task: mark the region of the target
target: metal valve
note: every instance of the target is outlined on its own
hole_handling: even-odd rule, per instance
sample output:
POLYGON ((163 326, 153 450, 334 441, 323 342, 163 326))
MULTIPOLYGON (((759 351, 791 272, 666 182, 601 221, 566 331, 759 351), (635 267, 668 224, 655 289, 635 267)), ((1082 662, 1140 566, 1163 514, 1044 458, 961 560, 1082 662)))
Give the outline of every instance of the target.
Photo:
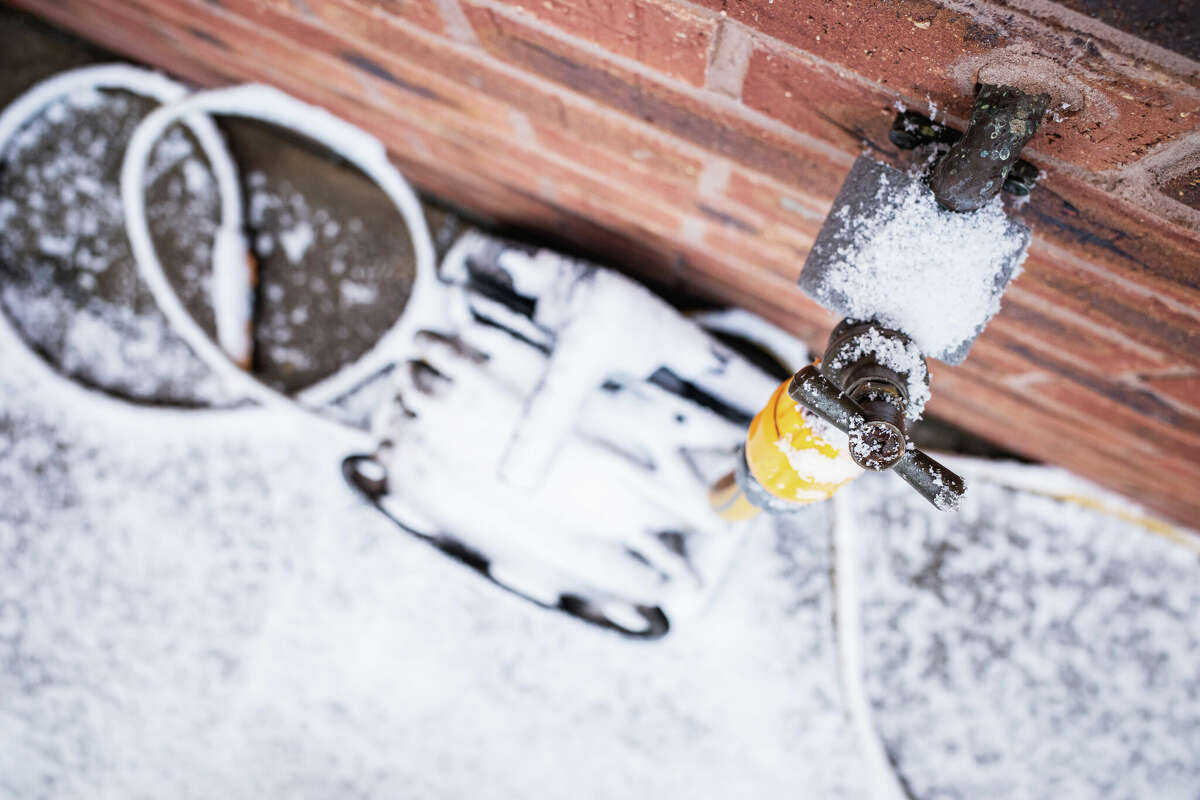
POLYGON ((874 324, 844 320, 833 332, 820 367, 812 364, 795 373, 787 389, 789 397, 848 435, 851 458, 862 468, 875 471, 892 469, 939 510, 956 510, 965 492, 965 484, 962 478, 909 443, 905 426, 913 381, 928 381, 923 358, 919 358, 919 375, 913 360, 915 351, 903 334, 874 324))

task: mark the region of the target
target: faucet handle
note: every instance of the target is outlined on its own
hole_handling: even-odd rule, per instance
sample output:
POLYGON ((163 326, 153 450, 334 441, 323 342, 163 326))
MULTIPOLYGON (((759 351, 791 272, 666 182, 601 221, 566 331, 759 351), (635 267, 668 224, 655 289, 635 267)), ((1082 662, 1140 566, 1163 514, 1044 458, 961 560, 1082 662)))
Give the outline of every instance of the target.
POLYGON ((966 492, 966 484, 961 477, 919 449, 913 448, 906 451, 905 455, 893 468, 908 484, 940 510, 947 511, 957 510, 966 492))
POLYGON ((797 372, 788 386, 788 396, 850 437, 850 455, 864 469, 880 470, 889 468, 894 470, 919 493, 940 510, 949 511, 957 509, 966 490, 965 483, 962 478, 923 452, 905 442, 901 449, 902 454, 884 466, 871 461, 870 454, 875 444, 865 437, 876 431, 874 422, 857 403, 847 397, 814 365, 809 365, 797 372))

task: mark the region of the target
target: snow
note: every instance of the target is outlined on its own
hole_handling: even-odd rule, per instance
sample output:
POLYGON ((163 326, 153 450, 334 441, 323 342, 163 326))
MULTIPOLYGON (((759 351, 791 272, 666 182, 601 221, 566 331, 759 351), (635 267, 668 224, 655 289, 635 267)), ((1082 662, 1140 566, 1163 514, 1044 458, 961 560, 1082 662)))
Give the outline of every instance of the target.
POLYGON ((339 285, 339 289, 343 303, 347 305, 366 305, 374 302, 378 295, 377 289, 372 286, 348 280, 342 280, 339 285))
POLYGON ((199 193, 205 191, 211 182, 211 176, 204 164, 194 158, 188 158, 183 165, 183 170, 185 182, 188 192, 193 193, 199 193))
MULTIPOLYGON (((831 458, 810 447, 798 448, 793 445, 793 434, 788 432, 775 442, 775 447, 784 454, 792 470, 800 476, 825 484, 840 484, 857 476, 862 471, 847 455, 848 443, 845 439, 845 434, 841 434, 841 442, 837 437, 824 440, 838 448, 839 456, 831 458)), ((801 487, 796 489, 795 502, 807 502, 823 499, 828 495, 824 489, 806 489, 801 487)))
POLYGON ((376 434, 395 455, 384 455, 395 491, 385 499, 393 514, 418 531, 451 531, 535 596, 582 592, 663 606, 682 616, 703 603, 708 588, 720 581, 729 553, 738 547, 742 533, 709 512, 707 496, 710 484, 733 467, 745 426, 647 380, 665 368, 737 407, 742 393, 753 393, 757 404, 770 397, 777 381, 751 368, 660 299, 622 276, 543 250, 533 252, 473 233, 460 239, 443 262, 440 276, 454 287, 416 311, 431 321, 417 334, 412 362, 395 370, 394 408, 377 417, 376 434), (471 273, 537 301, 531 317, 523 316, 466 281, 471 273), (672 551, 664 542, 672 537, 685 542, 684 552, 672 551), (517 320, 524 325, 510 331, 497 327, 517 320), (471 486, 471 502, 463 502, 463 486, 471 486))
MULTIPOLYGON (((19 131, 3 154, 4 171, 0 180, 0 273, 4 281, 0 305, 26 337, 67 374, 126 397, 148 400, 151 389, 164 392, 155 399, 188 404, 225 403, 227 395, 169 328, 137 282, 125 236, 115 176, 121 155, 120 148, 108 148, 109 141, 124 141, 149 102, 126 93, 84 89, 56 101, 19 131)), ((152 155, 150 190, 158 201, 153 205, 152 230, 176 257, 177 277, 188 304, 202 312, 206 306, 208 262, 218 200, 198 147, 180 128, 173 128, 152 155)))
POLYGON ((311 373, 318 364, 303 353, 294 340, 297 326, 317 318, 328 321, 319 338, 310 338, 306 344, 316 349, 335 349, 344 360, 357 357, 350 343, 366 323, 348 311, 354 309, 368 310, 384 297, 394 302, 397 290, 381 291, 378 280, 388 276, 394 284, 401 277, 395 265, 396 253, 385 248, 370 246, 347 234, 352 222, 362 221, 324 202, 324 198, 305 196, 286 177, 253 170, 247 175, 249 221, 254 231, 253 250, 260 260, 259 291, 266 301, 259 307, 255 335, 262 363, 287 370, 311 373), (322 274, 334 276, 330 283, 322 274))
MULTIPOLYGON (((0 797, 489 797, 858 797, 899 782, 920 798, 1128 797, 1191 798, 1199 781, 1200 565, 1192 552, 1116 516, 1008 486, 1062 486, 1037 467, 953 464, 974 486, 959 515, 938 514, 893 475, 864 475, 831 503, 815 504, 748 536, 722 579, 706 587, 705 603, 660 643, 626 641, 513 598, 403 532, 344 485, 338 463, 360 443, 347 432, 278 410, 137 408, 63 379, 55 370, 144 399, 193 383, 197 362, 134 291, 95 309, 60 289, 36 237, 69 235, 48 214, 39 227, 4 226, 4 311, 38 347, 67 331, 48 364, 0 326, 0 672, 0 797), (859 625, 835 610, 833 588, 846 582, 850 563, 861 566, 861 687, 845 658, 859 625), (857 559, 837 544, 848 529, 858 533, 857 559)), ((683 378, 750 407, 775 385, 694 336, 679 318, 627 315, 616 339, 595 322, 573 332, 583 357, 631 367, 626 391, 591 394, 573 445, 613 441, 640 457, 665 442, 705 450, 732 435, 729 424, 700 413, 684 419, 636 372, 663 356, 683 378)), ((473 342, 492 356, 485 372, 432 336, 415 345, 457 379, 458 405, 411 392, 426 417, 425 437, 462 436, 467 446, 437 451, 466 459, 486 447, 499 464, 512 437, 489 426, 545 371, 544 353, 478 325, 473 342)), ((189 154, 170 136, 163 198, 149 206, 160 227, 196 228, 195 247, 181 247, 185 269, 206 267, 211 228, 172 202, 203 202, 186 191, 189 154)), ((27 215, 75 168, 102 182, 95 206, 73 200, 102 231, 114 227, 107 204, 115 189, 82 161, 13 171, 29 185, 5 184, 6 198, 27 215)), ((413 464, 410 493, 444 491, 466 513, 495 518, 506 487, 427 474, 401 449, 395 462, 413 464)), ((643 485, 600 503, 582 521, 598 529, 639 503, 701 517, 706 505, 643 485)), ((560 286, 534 322, 556 341, 565 336, 588 269, 566 262, 574 286, 560 286)), ((509 262, 523 292, 550 293, 545 254, 509 262)), ((551 471, 553 486, 598 501, 579 461, 551 471)), ((545 524, 524 533, 578 559, 559 527, 545 524)), ((629 298, 607 278, 589 289, 619 309, 629 298)), ((84 273, 102 279, 128 261, 115 247, 110 266, 84 273)), ((66 125, 80 109, 54 113, 66 125)), ((84 152, 68 146, 51 161, 84 152)))
POLYGON ((956 363, 984 324, 999 310, 1001 294, 1024 258, 1029 232, 1007 218, 1000 196, 976 212, 956 213, 941 208, 923 181, 867 159, 860 159, 852 173, 875 193, 839 205, 831 214, 812 252, 823 268, 818 277, 802 278, 802 284, 818 301, 853 319, 875 320, 912 338, 924 354, 956 363))
POLYGON ((852 346, 839 351, 834 367, 839 368, 855 362, 866 355, 873 355, 877 363, 907 377, 906 390, 908 397, 905 416, 912 421, 919 420, 930 397, 928 369, 923 356, 915 342, 905 342, 897 338, 884 335, 874 328, 868 328, 862 333, 856 335, 852 346))
POLYGON ((281 233, 277 237, 290 262, 295 265, 300 264, 309 247, 313 244, 315 238, 312 226, 306 223, 300 223, 294 227, 281 233))
MULTIPOLYGON (((491 797, 732 796, 862 798, 872 778, 845 710, 832 607, 830 504, 813 505, 749 542, 708 611, 651 646, 622 640, 513 599, 401 532, 344 487, 336 468, 346 445, 283 416, 251 410, 180 416, 99 405, 51 383, 4 341, 0 390, 0 655, 8 666, 0 675, 0 798, 28 797, 53 780, 57 796, 263 797, 386 796, 491 797)), ((1198 569, 1195 557, 1113 517, 972 480, 977 490, 960 520, 939 515, 893 476, 866 476, 850 487, 846 502, 862 535, 866 686, 880 735, 915 797, 1031 797, 1057 785, 1061 796, 1191 798, 1199 724, 1194 701, 1198 569)))
MULTIPOLYGON (((868 474, 852 488, 849 504, 872 546, 864 549, 863 586, 867 688, 886 747, 918 797, 1042 797, 1050 785, 1059 797, 1190 797, 1200 783, 1200 676, 1195 667, 1200 649, 1200 565, 1195 552, 1115 516, 1006 486, 968 466, 962 471, 972 488, 957 514, 933 514, 903 483, 868 474)), ((1042 486, 1055 483, 1054 471, 1013 465, 1007 470, 1023 482, 1042 486)))
POLYGON ((0 436, 0 516, 0 624, 18 629, 0 642, 7 669, 0 673, 0 798, 28 797, 52 781, 60 798, 111 794, 187 797, 467 796, 600 798, 649 792, 665 797, 788 795, 799 784, 825 798, 863 796, 852 736, 839 704, 828 608, 827 548, 805 532, 763 538, 703 623, 654 646, 622 640, 513 599, 400 531, 346 487, 336 469, 346 444, 274 414, 251 410, 182 418, 94 406, 25 369, 4 344, 0 436))

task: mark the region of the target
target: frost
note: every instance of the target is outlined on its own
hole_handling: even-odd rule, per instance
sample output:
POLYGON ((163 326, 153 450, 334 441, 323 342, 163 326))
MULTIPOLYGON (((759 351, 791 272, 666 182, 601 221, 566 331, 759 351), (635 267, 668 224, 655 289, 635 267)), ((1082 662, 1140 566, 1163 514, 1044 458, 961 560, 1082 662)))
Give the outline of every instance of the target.
POLYGON ((46 255, 60 257, 69 256, 75 248, 75 240, 68 236, 58 236, 51 234, 43 234, 38 237, 37 243, 40 251, 46 255))
POLYGON ((188 158, 183 167, 184 179, 189 193, 196 193, 204 191, 209 185, 212 179, 207 167, 195 158, 188 158))
POLYGON ((257 254, 264 257, 269 256, 274 250, 275 243, 272 235, 265 232, 260 232, 255 238, 255 244, 254 248, 257 254))
POLYGON ((293 264, 299 264, 307 251, 314 241, 314 234, 311 225, 302 222, 291 229, 278 234, 278 239, 286 254, 289 261, 293 264))
POLYGON ((1013 464, 1000 477, 1029 485, 1034 491, 1018 491, 996 482, 991 465, 955 464, 972 488, 957 514, 935 512, 896 476, 867 474, 852 486, 852 502, 845 504, 863 538, 863 609, 866 686, 880 735, 915 797, 964 798, 1041 798, 1052 785, 1056 797, 1191 799, 1200 783, 1200 710, 1195 701, 1200 684, 1196 666, 1200 653, 1200 568, 1195 553, 1117 516, 1035 494, 1052 490, 1059 471, 1013 464))
POLYGON ((377 289, 372 286, 344 279, 340 284, 340 292, 343 303, 348 305, 363 304, 369 304, 375 301, 378 295, 377 289))
MULTIPOLYGON (((3 154, 0 188, 0 307, 27 340, 62 371, 86 383, 131 398, 220 404, 227 399, 210 372, 170 330, 139 282, 127 244, 116 180, 124 143, 149 101, 118 92, 86 90, 64 96, 28 122, 3 154)), ((149 193, 158 200, 150 205, 151 227, 167 252, 174 253, 181 295, 202 314, 207 304, 208 255, 216 216, 217 196, 202 155, 184 130, 173 127, 152 154, 149 193)))
POLYGON ((914 342, 906 343, 897 338, 886 336, 873 327, 855 336, 854 345, 839 352, 837 362, 831 365, 838 368, 851 364, 865 356, 872 355, 879 364, 907 377, 906 391, 908 395, 906 410, 907 418, 914 421, 919 419, 930 397, 928 369, 921 352, 914 342))
MULTIPOLYGON (((826 484, 840 484, 858 475, 863 471, 846 454, 848 445, 842 433, 838 456, 831 458, 812 447, 797 448, 793 444, 793 434, 788 432, 775 442, 775 447, 785 455, 792 470, 798 475, 816 482, 826 484)), ((828 443, 839 446, 836 438, 828 443)), ((818 495, 823 499, 827 494, 822 491, 818 495)), ((800 496, 796 500, 806 500, 811 498, 800 496)))
POLYGON ((849 238, 830 254, 818 287, 812 289, 818 300, 829 305, 836 297, 840 311, 851 318, 876 321, 911 336, 923 353, 940 358, 971 341, 985 322, 999 310, 1004 265, 1024 260, 1025 232, 1006 217, 999 195, 979 211, 958 214, 941 208, 922 181, 905 179, 898 186, 884 174, 868 209, 854 216, 849 205, 843 205, 831 216, 847 233, 849 238))

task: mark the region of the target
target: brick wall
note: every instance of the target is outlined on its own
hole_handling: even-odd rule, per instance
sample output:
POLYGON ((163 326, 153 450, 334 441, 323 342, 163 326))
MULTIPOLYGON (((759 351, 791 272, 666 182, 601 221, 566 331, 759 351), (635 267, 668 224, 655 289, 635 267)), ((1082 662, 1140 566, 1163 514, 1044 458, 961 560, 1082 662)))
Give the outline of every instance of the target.
POLYGON ((88 0, 16 0, 23 7, 112 48, 202 84, 261 79, 326 107, 381 136, 412 180, 429 190, 507 221, 555 232, 637 273, 751 307, 820 346, 835 320, 794 288, 807 251, 853 158, 866 148, 885 161, 899 157, 885 136, 897 101, 922 109, 932 106, 961 128, 977 77, 1039 75, 1075 113, 1039 131, 1025 155, 1048 173, 1021 212, 1036 232, 1026 270, 962 368, 935 367, 932 412, 1030 456, 1069 467, 1186 523, 1200 524, 1200 70, 1196 12, 1186 2, 1162 19, 1129 12, 1128 4, 1031 0, 840 0, 88 0), (1101 20, 1077 11, 1099 7, 1101 20))

